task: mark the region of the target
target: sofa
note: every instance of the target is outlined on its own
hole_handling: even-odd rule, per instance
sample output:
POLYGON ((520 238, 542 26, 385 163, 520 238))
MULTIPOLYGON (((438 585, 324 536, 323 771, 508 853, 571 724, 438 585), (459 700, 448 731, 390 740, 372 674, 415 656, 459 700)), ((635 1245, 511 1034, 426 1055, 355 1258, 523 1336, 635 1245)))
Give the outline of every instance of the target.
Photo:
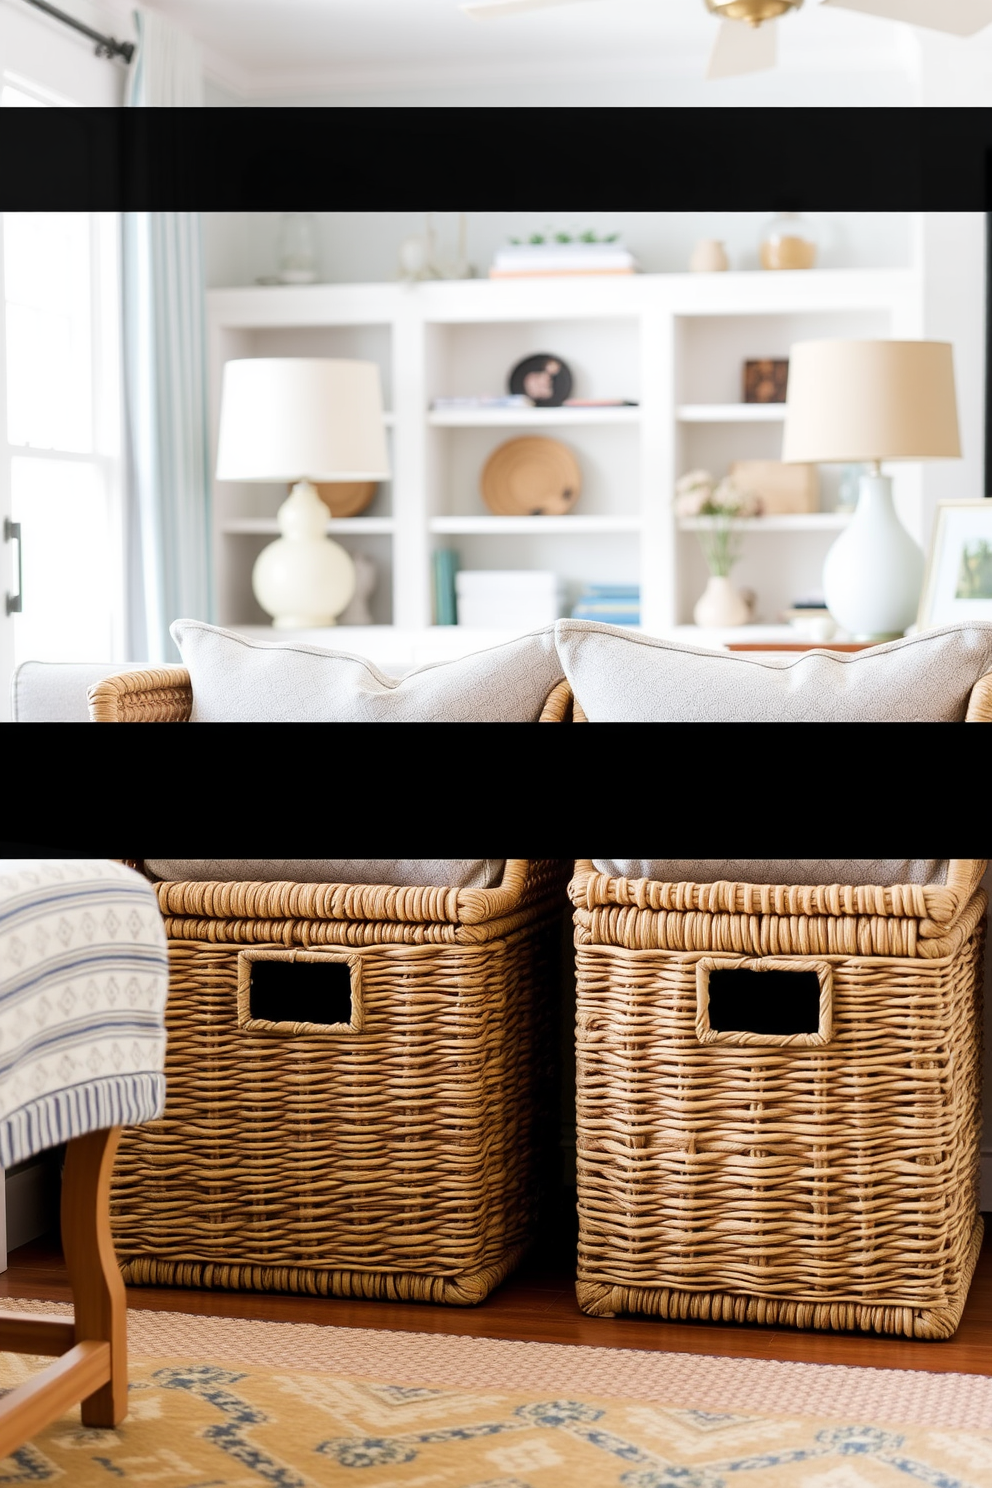
POLYGON ((182 620, 171 627, 182 657, 182 665, 117 667, 24 663, 13 676, 14 721, 179 722, 955 722, 992 720, 992 622, 974 622, 925 631, 850 654, 821 649, 795 654, 740 653, 677 642, 591 621, 565 620, 472 654, 389 677, 364 657, 293 641, 262 642, 205 622, 182 620))

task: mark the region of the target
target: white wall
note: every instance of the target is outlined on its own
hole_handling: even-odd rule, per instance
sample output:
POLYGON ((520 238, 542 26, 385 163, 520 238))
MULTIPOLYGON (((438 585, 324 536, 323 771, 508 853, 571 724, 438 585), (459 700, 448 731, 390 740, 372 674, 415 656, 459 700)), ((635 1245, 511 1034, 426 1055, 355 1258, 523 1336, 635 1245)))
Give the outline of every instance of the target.
POLYGON ((917 49, 918 102, 925 107, 988 107, 992 102, 992 38, 987 31, 971 38, 963 45, 960 38, 929 31, 916 30, 914 34, 917 49))
MULTIPOLYGON (((469 259, 484 276, 496 249, 512 235, 523 237, 551 226, 567 230, 593 229, 600 233, 620 232, 645 272, 684 271, 694 243, 703 236, 724 238, 733 269, 757 269, 761 227, 774 214, 771 210, 745 213, 529 212, 467 214, 469 259)), ((330 282, 377 282, 396 278, 398 246, 405 236, 424 231, 423 213, 316 213, 323 280, 330 282)), ((910 213, 809 213, 823 236, 822 267, 894 267, 910 265, 913 248, 913 221, 910 213)), ((246 285, 275 272, 279 213, 208 213, 204 214, 208 281, 210 287, 246 285)), ((433 213, 442 247, 453 242, 457 227, 457 213, 433 213)))
POLYGON ((655 107, 678 108, 912 107, 919 103, 918 88, 910 77, 894 71, 862 72, 847 76, 780 72, 762 74, 760 90, 753 78, 725 79, 711 83, 694 76, 653 76, 644 74, 515 80, 455 85, 439 82, 431 85, 345 90, 272 95, 255 92, 249 97, 238 97, 220 86, 214 90, 207 103, 278 107, 449 107, 453 108, 494 107, 524 108, 655 107))
POLYGON ((983 484, 985 408, 985 218, 983 213, 922 213, 922 252, 926 287, 924 333, 930 339, 951 341, 953 348, 962 452, 961 460, 936 462, 923 468, 924 533, 931 533, 937 501, 979 498, 987 494, 983 484))
MULTIPOLYGON (((76 106, 113 107, 122 106, 127 70, 121 59, 109 60, 95 56, 95 42, 20 0, 0 0, 0 74, 34 83, 49 91, 60 102, 76 106)), ((135 41, 135 33, 129 10, 112 0, 97 5, 90 0, 58 0, 58 7, 103 35, 111 35, 119 41, 135 41)))

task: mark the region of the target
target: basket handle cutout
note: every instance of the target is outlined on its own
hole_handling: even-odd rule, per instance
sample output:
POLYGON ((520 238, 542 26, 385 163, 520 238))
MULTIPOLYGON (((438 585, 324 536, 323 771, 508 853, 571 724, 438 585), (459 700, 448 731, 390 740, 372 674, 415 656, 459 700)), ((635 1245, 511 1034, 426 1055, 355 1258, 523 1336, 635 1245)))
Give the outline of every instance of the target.
POLYGON ((239 953, 238 1022, 243 1029, 287 1034, 359 1031, 361 1027, 361 1003, 360 958, 351 954, 310 952, 303 950, 254 950, 239 953))
POLYGON ((777 960, 722 962, 708 959, 697 964, 697 1035, 701 1042, 811 1046, 826 1043, 831 1035, 832 975, 828 964, 777 960))

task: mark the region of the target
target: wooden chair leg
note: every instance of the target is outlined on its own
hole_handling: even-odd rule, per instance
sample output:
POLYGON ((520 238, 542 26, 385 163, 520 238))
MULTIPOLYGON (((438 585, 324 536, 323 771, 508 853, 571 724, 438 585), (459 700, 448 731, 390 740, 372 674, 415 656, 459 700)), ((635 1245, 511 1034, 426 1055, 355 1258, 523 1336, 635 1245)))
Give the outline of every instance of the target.
POLYGON ((126 1295, 113 1244, 109 1218, 109 1190, 113 1164, 121 1128, 109 1128, 75 1138, 67 1144, 61 1203, 61 1229, 64 1253, 74 1300, 76 1344, 96 1340, 110 1344, 110 1380, 82 1400, 81 1414, 84 1425, 110 1428, 122 1422, 127 1412, 127 1364, 126 1295))

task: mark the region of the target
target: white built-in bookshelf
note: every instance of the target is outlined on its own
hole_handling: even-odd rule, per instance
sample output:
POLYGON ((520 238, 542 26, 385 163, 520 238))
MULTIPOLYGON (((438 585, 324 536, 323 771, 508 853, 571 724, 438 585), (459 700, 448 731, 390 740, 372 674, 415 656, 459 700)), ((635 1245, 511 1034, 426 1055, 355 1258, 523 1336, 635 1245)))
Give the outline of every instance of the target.
MULTIPOLYGON (((922 274, 908 269, 680 274, 215 289, 208 294, 214 432, 223 362, 232 357, 313 355, 376 360, 381 366, 393 471, 363 515, 329 522, 327 531, 351 551, 368 553, 378 568, 372 631, 308 633, 310 639, 400 658, 472 649, 482 637, 432 631, 432 551, 454 546, 462 569, 552 569, 563 578, 570 603, 587 582, 640 583, 642 631, 683 635, 707 575, 692 521, 675 519, 671 500, 675 482, 687 469, 707 468, 720 477, 735 459, 775 459, 780 454, 784 406, 742 403, 744 360, 787 356, 794 341, 825 336, 919 337, 923 323, 922 274), (478 481, 488 454, 509 437, 543 431, 573 448, 583 473, 582 496, 568 516, 499 518, 488 511, 478 481), (563 357, 573 373, 575 397, 633 399, 637 406, 606 408, 431 410, 433 398, 504 393, 509 369, 525 356, 542 351, 563 357)), ((799 594, 819 589, 823 558, 847 518, 835 510, 840 471, 822 469, 820 513, 756 518, 741 524, 742 556, 733 579, 757 594, 756 617, 770 626, 799 594)), ((277 534, 275 515, 286 488, 217 482, 214 502, 217 623, 263 635, 269 621, 252 596, 250 574, 257 553, 277 534)), ((918 466, 893 467, 899 515, 923 544, 921 480, 918 466)))

